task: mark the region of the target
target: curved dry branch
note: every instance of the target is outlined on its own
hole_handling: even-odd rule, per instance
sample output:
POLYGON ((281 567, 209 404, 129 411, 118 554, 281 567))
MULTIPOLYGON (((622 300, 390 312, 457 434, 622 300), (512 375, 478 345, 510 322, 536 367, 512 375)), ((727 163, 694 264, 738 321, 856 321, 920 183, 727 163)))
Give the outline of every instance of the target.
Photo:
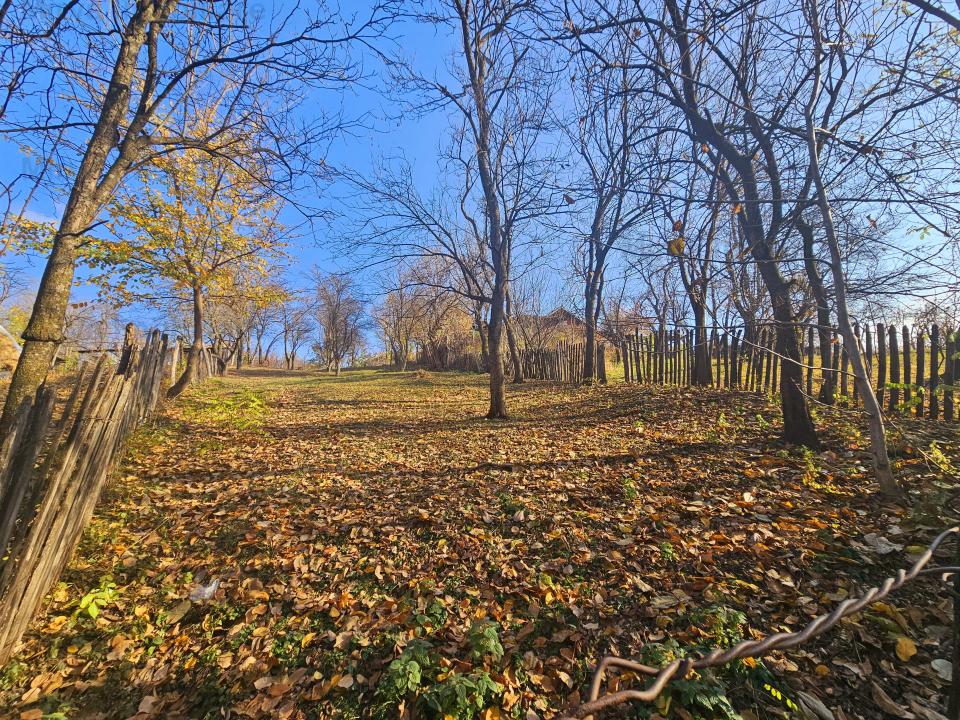
POLYGON ((960 527, 955 526, 941 532, 910 568, 898 570, 896 576, 885 579, 881 585, 872 588, 860 597, 844 600, 830 613, 817 617, 801 630, 793 633, 777 633, 760 640, 747 640, 726 649, 718 648, 698 659, 686 658, 674 661, 662 667, 652 667, 614 656, 606 656, 600 661, 595 672, 588 701, 574 709, 568 718, 586 718, 600 711, 632 701, 653 702, 673 678, 685 676, 689 671, 719 666, 732 661, 749 657, 759 658, 778 650, 788 650, 830 630, 842 619, 860 611, 869 605, 879 601, 911 580, 922 574, 929 574, 935 571, 948 573, 956 569, 951 567, 925 569, 939 546, 949 537, 960 533, 960 527), (639 674, 655 676, 653 682, 643 690, 631 689, 600 695, 606 670, 611 667, 623 668, 639 674))

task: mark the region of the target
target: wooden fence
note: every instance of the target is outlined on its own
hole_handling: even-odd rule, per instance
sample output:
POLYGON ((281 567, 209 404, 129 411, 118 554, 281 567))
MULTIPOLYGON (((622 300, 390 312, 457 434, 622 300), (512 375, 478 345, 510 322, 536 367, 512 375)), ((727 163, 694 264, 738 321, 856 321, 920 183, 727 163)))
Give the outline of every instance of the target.
MULTIPOLYGON (((554 349, 520 349, 520 362, 524 379, 548 380, 562 383, 581 384, 584 379, 584 362, 585 344, 565 341, 560 341, 554 349)), ((601 343, 597 345, 597 356, 595 366, 599 382, 606 382, 605 346, 601 343)))
MULTIPOLYGON (((46 595, 69 560, 93 512, 104 483, 129 434, 153 413, 164 386, 180 367, 180 351, 168 346, 167 337, 153 330, 142 345, 132 341, 124 347, 116 364, 105 355, 83 366, 65 402, 59 404, 55 387, 44 386, 22 405, 0 447, 0 666, 7 662, 46 595)), ((201 376, 223 372, 213 357, 201 362, 201 376)))
MULTIPOLYGON (((951 422, 960 417, 954 393, 960 391, 953 383, 960 381, 960 330, 941 328, 937 325, 918 327, 879 324, 856 326, 855 333, 865 354, 872 386, 888 412, 914 415, 951 422)), ((781 358, 774 350, 774 328, 762 327, 750 339, 740 330, 710 328, 707 339, 710 362, 710 384, 715 387, 736 388, 765 393, 777 393, 781 358)), ((648 333, 638 332, 622 341, 619 350, 626 382, 674 385, 692 385, 695 362, 694 331, 686 328, 662 328, 648 333)), ((829 332, 829 353, 821 353, 820 334, 815 326, 801 326, 796 329, 803 354, 805 393, 817 398, 826 382, 833 390, 829 401, 854 406, 859 400, 842 340, 834 329, 829 332), (821 361, 828 354, 829 363, 821 361)))
MULTIPOLYGON (((522 379, 542 380, 579 385, 583 382, 584 343, 560 341, 555 348, 547 349, 522 348, 518 350, 522 379)), ((467 352, 449 356, 443 369, 470 372, 486 372, 486 367, 480 354, 467 352)), ((598 379, 602 382, 607 382, 604 344, 598 344, 596 366, 598 379)), ((513 372, 513 364, 510 356, 505 350, 503 360, 504 371, 510 376, 513 372)))

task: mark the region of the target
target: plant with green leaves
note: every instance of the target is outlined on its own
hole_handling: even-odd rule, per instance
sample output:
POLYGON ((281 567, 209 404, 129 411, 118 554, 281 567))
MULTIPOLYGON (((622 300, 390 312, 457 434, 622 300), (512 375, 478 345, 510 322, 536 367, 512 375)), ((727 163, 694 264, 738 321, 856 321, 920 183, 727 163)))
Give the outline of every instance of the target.
POLYGON ((491 621, 476 621, 471 626, 468 632, 467 639, 475 659, 482 659, 488 655, 495 661, 502 659, 504 652, 499 636, 499 625, 491 621))
POLYGON ((99 586, 86 593, 80 600, 77 607, 74 611, 71 619, 74 621, 84 613, 94 620, 98 617, 102 609, 115 601, 118 594, 116 585, 112 580, 112 576, 103 576, 101 580, 99 586))
POLYGON ((476 671, 469 674, 451 673, 440 682, 430 687, 424 695, 426 707, 436 712, 438 716, 445 719, 450 718, 457 720, 472 720, 498 696, 503 693, 503 687, 498 683, 485 671, 476 671))
POLYGON ((377 718, 385 718, 393 716, 392 711, 402 702, 417 695, 424 677, 437 669, 430 652, 432 646, 427 641, 417 639, 408 644, 401 654, 390 663, 380 679, 375 692, 376 703, 372 715, 377 718))
POLYGON ((690 614, 690 622, 708 636, 715 645, 722 647, 729 647, 738 643, 743 640, 747 621, 745 614, 738 610, 722 605, 713 605, 695 610, 690 614))

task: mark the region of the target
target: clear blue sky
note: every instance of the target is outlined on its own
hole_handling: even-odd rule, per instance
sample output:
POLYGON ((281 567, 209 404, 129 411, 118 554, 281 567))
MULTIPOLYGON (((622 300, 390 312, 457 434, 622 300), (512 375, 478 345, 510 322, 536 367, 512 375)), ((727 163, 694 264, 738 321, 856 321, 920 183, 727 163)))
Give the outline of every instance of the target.
MULTIPOLYGON (((332 165, 367 174, 377 158, 394 156, 401 153, 412 162, 416 183, 426 192, 436 181, 438 151, 446 135, 449 121, 445 113, 439 111, 423 117, 398 114, 396 97, 388 95, 389 85, 380 61, 373 53, 357 48, 356 57, 362 61, 367 79, 338 91, 318 93, 300 108, 308 116, 316 110, 313 103, 327 107, 342 105, 346 119, 363 119, 363 123, 337 139, 332 145, 327 159, 332 165)), ((289 250, 290 264, 286 271, 290 281, 296 284, 304 282, 304 276, 315 264, 328 271, 348 270, 352 261, 336 249, 350 233, 349 223, 335 216, 330 223, 316 225, 314 232, 295 239, 289 250)), ((384 39, 383 48, 391 53, 398 51, 422 70, 443 76, 452 40, 443 28, 404 22, 395 25, 389 39, 384 39)), ((29 205, 29 214, 36 219, 58 221, 65 199, 39 190, 29 205)), ((0 141, 0 175, 9 180, 30 162, 13 143, 0 141)), ((3 259, 21 272, 34 289, 44 268, 45 257, 30 256, 3 259)), ((343 182, 333 182, 322 190, 320 202, 336 212, 343 198, 348 198, 353 190, 343 182)), ((123 313, 123 319, 149 325, 149 312, 144 308, 131 308, 123 313)), ((367 4, 364 0, 345 0, 340 4, 344 14, 362 13, 367 4)), ((74 292, 77 299, 92 299, 97 291, 81 283, 74 292)), ((285 219, 291 225, 299 225, 302 220, 292 209, 285 219)), ((380 289, 367 277, 367 291, 372 296, 380 289)), ((316 204, 316 197, 303 197, 304 202, 316 204)))

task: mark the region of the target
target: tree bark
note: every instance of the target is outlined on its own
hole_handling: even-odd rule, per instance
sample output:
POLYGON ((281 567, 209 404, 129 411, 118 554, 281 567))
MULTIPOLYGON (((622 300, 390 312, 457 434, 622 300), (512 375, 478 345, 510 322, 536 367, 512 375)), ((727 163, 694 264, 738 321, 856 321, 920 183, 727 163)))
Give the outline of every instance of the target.
POLYGON ((805 271, 817 306, 817 330, 821 363, 821 375, 822 381, 817 400, 827 405, 833 405, 836 397, 837 376, 832 370, 832 341, 830 327, 830 309, 826 290, 821 276, 816 266, 814 255, 814 237, 812 227, 801 217, 795 222, 803 242, 805 271))
POLYGON ((693 384, 699 386, 709 386, 712 381, 712 374, 711 359, 706 326, 706 309, 702 304, 696 303, 693 308, 695 327, 694 338, 695 344, 693 378, 693 384))
MULTIPOLYGON (((111 172, 101 180, 109 156, 114 147, 115 135, 128 109, 132 83, 138 56, 146 39, 146 30, 149 23, 164 18, 170 11, 158 3, 142 3, 123 29, 117 57, 101 110, 79 167, 41 279, 31 317, 23 334, 24 342, 18 363, 11 380, 0 421, 0 438, 6 433, 16 410, 26 397, 33 396, 46 377, 63 339, 67 309, 73 280, 79 239, 91 223, 123 174, 111 172)), ((128 136, 120 148, 121 156, 130 150, 129 144, 136 141, 128 136)))
POLYGON ((584 311, 585 329, 585 338, 583 372, 583 382, 592 383, 596 378, 596 324, 597 288, 594 279, 595 273, 591 270, 584 286, 584 293, 585 307, 584 311))
POLYGON ((831 259, 830 266, 833 279, 839 332, 842 336, 854 374, 856 384, 868 418, 871 452, 875 473, 882 493, 890 495, 900 495, 901 491, 892 473, 885 440, 885 430, 881 408, 870 382, 861 350, 853 329, 847 306, 845 282, 839 241, 833 221, 831 207, 820 167, 815 123, 813 114, 820 88, 820 58, 822 47, 816 4, 812 1, 810 14, 816 53, 816 62, 812 94, 805 111, 809 162, 825 232, 825 236, 831 259))
POLYGON ((487 419, 505 419, 507 416, 505 394, 505 382, 502 353, 502 337, 504 313, 504 289, 500 283, 495 283, 491 305, 490 319, 488 325, 488 359, 490 400, 487 419))
POLYGON ((518 346, 513 328, 513 323, 507 314, 504 319, 504 327, 506 334, 513 372, 512 382, 520 385, 523 381, 523 375, 518 346))
POLYGON ((193 287, 193 340, 184 371, 176 383, 169 388, 167 395, 170 399, 176 397, 184 391, 197 377, 202 354, 204 349, 203 342, 203 331, 204 303, 202 290, 198 284, 193 287))

